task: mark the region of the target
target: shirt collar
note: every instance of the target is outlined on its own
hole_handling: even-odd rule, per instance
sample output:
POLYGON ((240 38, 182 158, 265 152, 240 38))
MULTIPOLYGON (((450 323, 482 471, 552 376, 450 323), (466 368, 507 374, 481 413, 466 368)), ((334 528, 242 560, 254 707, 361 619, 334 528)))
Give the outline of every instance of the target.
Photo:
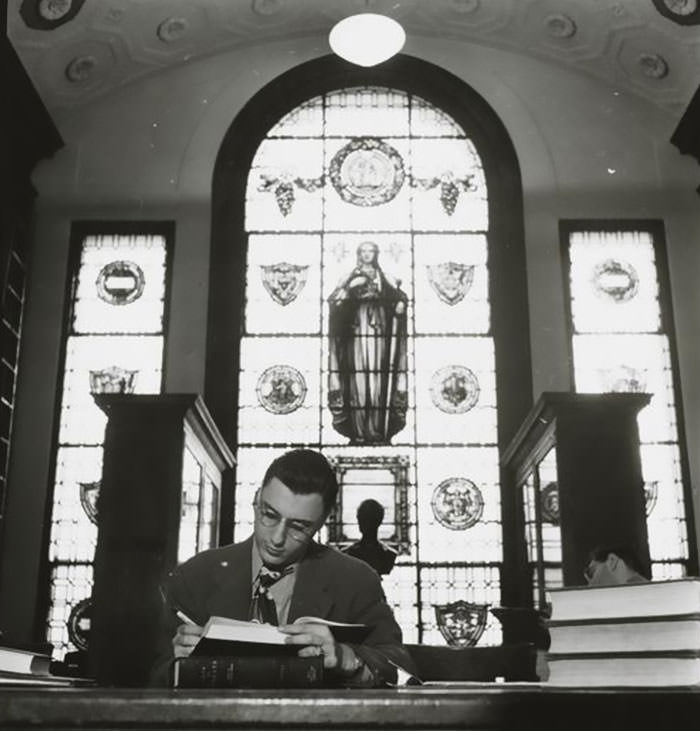
MULTIPOLYGON (((262 567, 263 563, 262 559, 259 553, 255 539, 253 537, 253 542, 251 554, 251 573, 253 582, 255 582, 261 567, 262 567)), ((296 572, 300 562, 297 562, 290 564, 291 570, 287 573, 291 574, 296 572)))

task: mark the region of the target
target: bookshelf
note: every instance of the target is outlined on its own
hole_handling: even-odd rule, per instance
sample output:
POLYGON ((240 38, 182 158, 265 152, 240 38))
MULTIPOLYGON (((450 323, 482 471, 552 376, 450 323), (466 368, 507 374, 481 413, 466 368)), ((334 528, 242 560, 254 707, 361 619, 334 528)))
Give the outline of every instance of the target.
POLYGON ((544 608, 547 589, 586 584, 583 573, 591 548, 602 545, 625 545, 635 549, 644 565, 649 566, 644 490, 640 459, 637 414, 650 400, 649 394, 631 393, 586 394, 562 392, 544 392, 533 407, 504 453, 502 463, 505 485, 505 497, 515 518, 516 531, 504 537, 504 558, 513 573, 511 586, 516 587, 511 598, 515 606, 544 608))
POLYGON ((89 649, 91 671, 101 684, 144 685, 155 654, 155 631, 161 608, 159 587, 168 572, 194 554, 219 544, 219 518, 222 493, 230 489, 230 477, 234 459, 199 395, 190 394, 139 395, 125 394, 99 394, 94 396, 96 403, 108 416, 104 445, 103 473, 99 501, 99 514, 89 649))

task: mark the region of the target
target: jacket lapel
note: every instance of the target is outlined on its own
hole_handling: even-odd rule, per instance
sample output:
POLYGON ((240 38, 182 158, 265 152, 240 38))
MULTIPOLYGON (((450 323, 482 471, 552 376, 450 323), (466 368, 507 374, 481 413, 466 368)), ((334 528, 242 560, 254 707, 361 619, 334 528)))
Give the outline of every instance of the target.
POLYGON ((216 588, 210 599, 211 604, 209 608, 212 615, 219 615, 241 620, 249 620, 249 615, 252 586, 252 544, 253 540, 252 536, 239 544, 230 545, 229 550, 222 553, 221 560, 216 572, 216 588))
POLYGON ((288 617, 290 623, 303 616, 310 616, 328 619, 334 604, 334 600, 329 590, 327 576, 323 559, 324 548, 312 541, 306 554, 298 566, 288 617))

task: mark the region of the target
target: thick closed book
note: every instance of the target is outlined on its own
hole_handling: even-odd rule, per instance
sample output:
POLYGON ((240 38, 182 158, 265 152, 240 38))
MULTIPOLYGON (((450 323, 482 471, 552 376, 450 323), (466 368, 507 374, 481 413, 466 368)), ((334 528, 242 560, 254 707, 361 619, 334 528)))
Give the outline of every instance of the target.
POLYGON ((700 684, 700 653, 690 651, 680 652, 655 652, 579 654, 548 654, 549 677, 547 683, 554 685, 595 687, 610 686, 695 686, 700 684))
POLYGON ((8 647, 0 646, 0 671, 4 671, 16 673, 23 673, 35 675, 46 675, 49 673, 50 661, 50 656, 8 647))
POLYGON ((554 620, 549 622, 550 653, 596 653, 615 652, 700 650, 700 613, 693 614, 644 617, 622 617, 606 619, 558 621, 554 620))
POLYGON ((279 655, 270 654, 258 656, 193 656, 177 659, 174 664, 174 686, 184 688, 308 688, 321 687, 323 683, 323 658, 318 656, 305 658, 289 655, 279 655))
MULTIPOLYGON (((193 651, 192 655, 222 655, 237 656, 241 655, 292 654, 296 654, 300 648, 286 643, 288 635, 280 631, 277 626, 216 616, 212 616, 205 625, 200 639, 193 651)), ((339 623, 312 617, 303 617, 295 620, 295 624, 307 622, 323 624, 329 627, 336 641, 348 643, 359 643, 372 631, 368 625, 339 623)))
POLYGON ((611 586, 576 587, 550 590, 548 595, 552 608, 551 618, 555 621, 565 621, 575 619, 598 619, 616 617, 646 617, 700 613, 700 579, 695 578, 669 580, 611 586))

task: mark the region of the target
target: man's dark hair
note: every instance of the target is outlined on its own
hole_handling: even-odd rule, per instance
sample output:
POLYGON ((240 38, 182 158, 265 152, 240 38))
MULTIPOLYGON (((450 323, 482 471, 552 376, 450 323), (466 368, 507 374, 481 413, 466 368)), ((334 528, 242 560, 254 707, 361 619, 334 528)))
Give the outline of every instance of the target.
POLYGON ((376 531, 383 521, 385 511, 383 506, 377 501, 373 499, 367 499, 361 502, 357 510, 357 519, 360 530, 363 534, 369 530, 376 531))
POLYGON ((320 494, 327 513, 335 503, 339 487, 335 473, 325 457, 317 451, 306 449, 295 449, 287 452, 273 460, 266 472, 263 479, 263 487, 274 477, 278 479, 295 494, 320 494))
POLYGON ((634 550, 628 546, 598 546, 591 551, 589 555, 590 559, 598 562, 602 562, 606 561, 609 555, 613 553, 625 562, 627 566, 649 580, 648 571, 644 568, 638 556, 634 550))

